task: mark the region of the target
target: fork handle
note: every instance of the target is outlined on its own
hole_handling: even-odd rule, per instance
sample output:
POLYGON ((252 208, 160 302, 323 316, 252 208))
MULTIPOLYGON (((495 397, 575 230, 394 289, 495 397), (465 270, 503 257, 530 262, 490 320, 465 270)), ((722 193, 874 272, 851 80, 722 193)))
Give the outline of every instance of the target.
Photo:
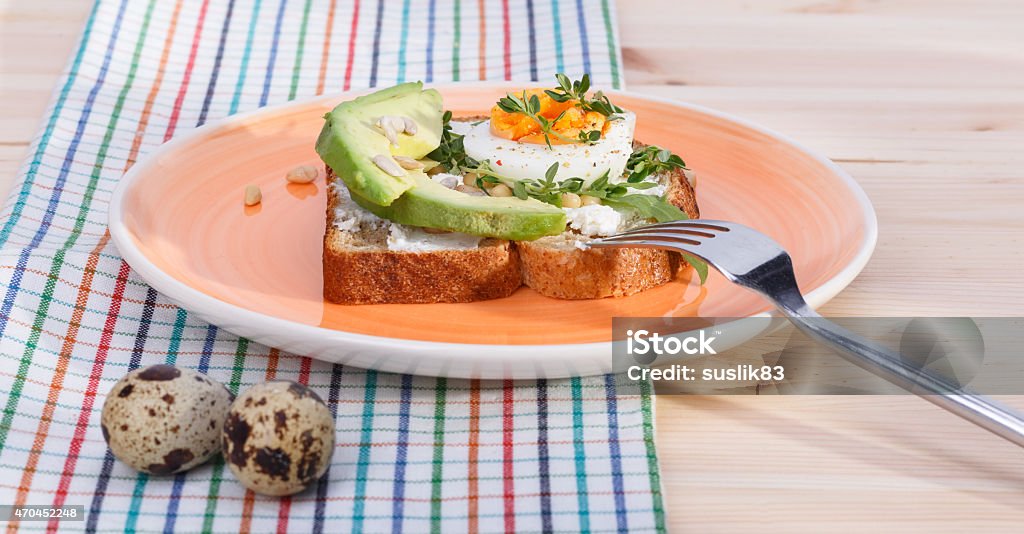
POLYGON ((898 354, 878 344, 864 338, 824 318, 808 306, 798 291, 794 294, 783 294, 771 299, 793 324, 812 338, 830 347, 848 361, 890 382, 1019 446, 1024 447, 1024 417, 1018 412, 983 396, 973 393, 923 369, 912 366, 903 361, 898 354))

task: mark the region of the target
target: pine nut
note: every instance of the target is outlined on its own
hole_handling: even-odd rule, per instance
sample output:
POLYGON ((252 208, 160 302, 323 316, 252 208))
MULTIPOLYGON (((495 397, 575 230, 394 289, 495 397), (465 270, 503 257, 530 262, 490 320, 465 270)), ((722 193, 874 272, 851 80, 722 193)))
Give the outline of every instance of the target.
POLYGON ((422 158, 424 159, 416 160, 423 164, 424 168, 424 171, 428 173, 432 170, 436 169, 440 170, 444 170, 442 165, 438 162, 432 160, 428 158, 422 158))
POLYGON ((398 133, 399 129, 404 130, 405 125, 401 118, 389 116, 381 116, 376 122, 376 126, 382 130, 385 136, 393 146, 398 146, 398 133))
POLYGON ((458 185, 454 190, 473 196, 484 196, 485 194, 483 191, 475 187, 468 186, 464 185, 458 185))
POLYGON ((456 176, 447 175, 435 180, 436 181, 445 187, 449 189, 454 189, 461 184, 456 176))
POLYGON ((409 170, 416 170, 424 168, 424 164, 410 157, 397 155, 392 158, 403 168, 409 170))
POLYGON ((468 173, 463 176, 463 183, 467 186, 472 187, 476 187, 476 182, 480 175, 476 173, 468 173))
POLYGON ((405 117, 401 117, 403 124, 404 132, 409 135, 415 135, 418 130, 418 125, 414 120, 409 117, 405 117))
POLYGON ((373 157, 372 161, 376 164, 376 166, 388 174, 394 177, 401 177, 407 174, 403 168, 390 156, 381 154, 373 157))
POLYGON ((497 184, 489 189, 489 195, 496 197, 509 197, 513 196, 513 192, 511 188, 504 184, 497 184))
POLYGON ((588 195, 580 196, 581 205, 585 206, 592 205, 599 205, 602 203, 600 198, 588 195))
POLYGON ((309 165, 303 165, 290 170, 286 175, 286 179, 288 182, 300 184, 307 184, 315 181, 319 174, 319 168, 309 165))
POLYGON ((574 193, 563 193, 561 196, 561 204, 563 208, 577 208, 582 205, 582 201, 580 196, 574 193))
POLYGON ((261 189, 256 185, 251 184, 246 186, 244 196, 244 204, 247 206, 252 206, 261 203, 262 197, 261 189))

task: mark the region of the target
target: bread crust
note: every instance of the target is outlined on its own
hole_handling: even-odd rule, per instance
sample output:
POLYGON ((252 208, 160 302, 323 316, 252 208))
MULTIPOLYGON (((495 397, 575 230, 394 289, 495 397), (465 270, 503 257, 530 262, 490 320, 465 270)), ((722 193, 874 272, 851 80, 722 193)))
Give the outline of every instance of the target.
MULTIPOLYGON (((671 281, 684 263, 678 254, 654 249, 580 249, 555 246, 545 238, 532 242, 511 243, 503 240, 487 239, 476 249, 423 252, 396 252, 383 248, 371 250, 345 247, 333 223, 337 197, 334 187, 329 187, 323 258, 324 296, 328 301, 343 304, 422 303, 457 303, 508 297, 523 283, 545 296, 562 299, 591 299, 632 295, 671 281)), ((693 218, 700 218, 695 192, 682 170, 674 169, 667 178, 666 199, 693 218)), ((331 169, 327 167, 327 184, 337 181, 331 169)), ((633 148, 646 146, 636 141, 633 148)))
MULTIPOLYGON (((524 284, 545 296, 571 300, 626 296, 638 293, 671 281, 681 266, 688 267, 679 254, 655 249, 570 249, 552 246, 550 241, 543 239, 532 242, 516 242, 521 257, 524 284)), ((667 178, 666 200, 681 209, 692 219, 700 218, 695 192, 682 170, 674 168, 667 178)), ((645 147, 644 143, 634 142, 634 149, 645 147)))
POLYGON ((677 256, 656 249, 594 249, 569 251, 534 242, 517 242, 523 267, 523 283, 546 296, 562 299, 590 299, 627 296, 666 283, 672 279, 678 268, 677 256))
MULTIPOLYGON (((522 284, 522 278, 518 253, 510 241, 487 239, 474 249, 421 252, 396 252, 384 248, 377 250, 357 249, 341 245, 340 231, 334 227, 334 211, 338 198, 334 187, 328 187, 327 224, 324 239, 323 262, 324 296, 328 301, 340 304, 427 303, 446 303, 469 302, 508 297, 522 284)), ((336 179, 328 167, 327 178, 329 185, 336 179)))

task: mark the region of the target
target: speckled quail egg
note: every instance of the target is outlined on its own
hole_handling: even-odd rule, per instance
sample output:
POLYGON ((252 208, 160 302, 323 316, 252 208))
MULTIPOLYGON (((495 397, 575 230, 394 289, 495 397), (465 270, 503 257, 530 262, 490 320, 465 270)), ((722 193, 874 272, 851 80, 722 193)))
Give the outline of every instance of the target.
POLYGON ((279 496, 295 494, 305 489, 322 476, 329 466, 334 447, 335 426, 332 414, 319 396, 308 387, 292 381, 272 381, 254 386, 241 394, 232 404, 223 427, 222 444, 226 463, 242 484, 257 493, 279 496))
POLYGON ((205 462, 220 450, 220 433, 233 396, 223 385, 197 372, 168 365, 159 364, 132 371, 114 385, 104 402, 101 419, 102 433, 114 456, 139 471, 156 475, 166 475, 187 470, 205 462))

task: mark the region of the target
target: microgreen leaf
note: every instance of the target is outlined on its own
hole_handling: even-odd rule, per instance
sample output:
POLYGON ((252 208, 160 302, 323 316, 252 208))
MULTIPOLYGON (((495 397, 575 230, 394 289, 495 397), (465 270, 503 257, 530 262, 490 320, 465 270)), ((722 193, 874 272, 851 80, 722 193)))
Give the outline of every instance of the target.
MULTIPOLYGON (((475 173, 479 176, 476 182, 477 187, 488 194, 485 184, 503 183, 512 187, 513 195, 520 200, 533 199, 560 207, 562 194, 571 193, 599 198, 605 204, 617 209, 631 211, 640 218, 660 222, 689 219, 687 214, 661 196, 629 192, 657 187, 657 182, 644 179, 652 175, 675 169, 686 169, 685 162, 678 156, 665 149, 655 146, 649 146, 635 150, 628 160, 626 168, 627 178, 625 182, 611 183, 607 171, 587 186, 582 178, 575 177, 554 181, 561 164, 556 162, 547 168, 543 178, 521 180, 502 175, 492 167, 487 160, 478 162, 466 156, 462 144, 462 136, 452 133, 450 128, 451 112, 445 112, 441 146, 429 155, 430 159, 439 161, 447 170, 464 173, 475 173)), ((688 254, 682 254, 683 258, 693 266, 703 284, 707 279, 709 268, 705 261, 688 254)))
POLYGON ((559 93, 552 90, 545 90, 545 93, 550 97, 557 102, 562 103, 567 101, 571 99, 570 95, 563 93, 559 93))
POLYGON ((567 92, 570 92, 573 85, 569 78, 565 74, 561 73, 557 73, 555 76, 560 88, 567 92))
MULTIPOLYGON (((593 144, 601 139, 601 130, 582 131, 574 138, 560 134, 553 128, 564 115, 566 109, 553 120, 540 115, 541 106, 538 95, 528 95, 524 90, 519 97, 510 93, 498 100, 497 105, 502 111, 512 114, 521 114, 531 119, 538 124, 549 149, 553 148, 552 137, 567 143, 593 144)), ((610 102, 607 96, 600 91, 595 92, 592 98, 587 95, 591 85, 589 74, 584 74, 580 80, 573 81, 564 74, 559 73, 555 75, 559 87, 544 90, 545 94, 553 100, 560 103, 576 101, 575 106, 587 112, 593 111, 603 115, 607 121, 621 120, 623 110, 610 102)))
POLYGON ((545 179, 550 182, 553 180, 557 173, 559 167, 559 163, 555 162, 546 170, 545 175, 545 179))
POLYGON ((584 181, 582 178, 570 178, 562 182, 562 188, 565 192, 578 193, 582 188, 584 181))
POLYGON ((513 192, 514 196, 522 200, 526 200, 530 197, 526 189, 526 185, 524 181, 518 180, 513 183, 513 192))
POLYGON ((483 177, 478 177, 475 182, 475 184, 476 188, 482 191, 485 195, 490 196, 490 194, 484 186, 484 182, 483 177))
POLYGON ((430 159, 437 161, 442 169, 447 172, 467 166, 476 166, 477 162, 467 156, 464 149, 463 136, 453 132, 450 123, 452 119, 452 111, 445 111, 443 115, 443 124, 441 140, 439 146, 426 156, 430 159))
POLYGON ((632 183, 640 183, 649 176, 674 169, 686 169, 686 164, 680 157, 665 149, 652 145, 634 150, 628 159, 626 164, 627 182, 632 183))

